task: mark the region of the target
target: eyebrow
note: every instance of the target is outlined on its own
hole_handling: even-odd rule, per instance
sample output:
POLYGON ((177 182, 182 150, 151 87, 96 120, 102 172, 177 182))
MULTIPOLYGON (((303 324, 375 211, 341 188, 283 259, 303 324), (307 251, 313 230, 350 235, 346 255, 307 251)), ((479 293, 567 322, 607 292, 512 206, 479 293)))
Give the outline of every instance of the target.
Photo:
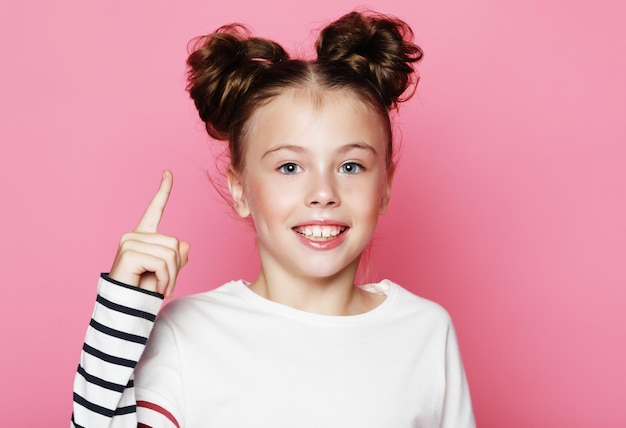
MULTIPOLYGON (((337 151, 337 153, 343 153, 348 152, 352 150, 363 150, 368 151, 375 155, 377 154, 376 149, 371 145, 367 143, 363 142, 354 142, 341 146, 337 151)), ((309 150, 305 147, 297 145, 285 144, 271 148, 263 154, 262 158, 269 156, 279 151, 285 150, 294 152, 299 153, 303 153, 309 150)))
POLYGON ((263 154, 262 159, 279 151, 286 150, 295 152, 300 153, 307 151, 304 147, 296 145, 284 144, 286 145, 279 145, 271 148, 263 154))
POLYGON ((348 152, 348 151, 356 149, 369 151, 370 152, 376 156, 377 152, 375 148, 371 145, 367 143, 363 142, 354 142, 356 143, 351 143, 343 146, 337 151, 340 153, 348 152))

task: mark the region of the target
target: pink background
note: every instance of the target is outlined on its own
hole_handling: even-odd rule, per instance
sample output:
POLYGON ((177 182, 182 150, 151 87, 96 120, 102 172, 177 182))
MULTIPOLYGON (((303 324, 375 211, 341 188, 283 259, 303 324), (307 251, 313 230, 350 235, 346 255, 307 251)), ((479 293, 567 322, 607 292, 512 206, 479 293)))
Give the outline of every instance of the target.
MULTIPOLYGON (((379 0, 368 6, 403 18, 412 25, 425 52, 418 96, 400 110, 403 152, 389 212, 383 220, 373 249, 372 272, 376 278, 388 277, 447 307, 456 322, 479 427, 626 427, 626 129, 626 12, 620 1, 379 0)), ((3 293, 0 299, 1 387, 2 426, 68 426, 73 376, 94 299, 98 273, 109 269, 120 234, 132 228, 158 183, 162 168, 172 168, 177 181, 162 230, 192 241, 191 259, 179 282, 178 295, 210 289, 230 278, 252 278, 257 264, 250 226, 237 221, 206 179, 205 170, 213 168, 213 154, 183 86, 187 40, 234 20, 250 24, 256 34, 276 39, 292 52, 310 53, 313 31, 357 5, 344 0, 254 2, 247 0, 173 2, 169 1, 92 2, 61 0, 56 2, 6 1, 0 5, 0 112, 1 268, 3 293)))

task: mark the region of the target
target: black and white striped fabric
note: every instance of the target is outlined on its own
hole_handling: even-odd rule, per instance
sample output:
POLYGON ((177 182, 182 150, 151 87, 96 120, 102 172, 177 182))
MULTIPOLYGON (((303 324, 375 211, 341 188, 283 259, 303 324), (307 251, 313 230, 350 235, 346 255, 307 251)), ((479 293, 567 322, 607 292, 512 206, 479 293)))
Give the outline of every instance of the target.
POLYGON ((87 331, 74 383, 74 402, 71 426, 75 428, 124 427, 138 427, 133 380, 133 371, 142 353, 163 300, 162 295, 123 284, 109 278, 106 274, 102 274, 98 287, 98 294, 92 318, 87 331))

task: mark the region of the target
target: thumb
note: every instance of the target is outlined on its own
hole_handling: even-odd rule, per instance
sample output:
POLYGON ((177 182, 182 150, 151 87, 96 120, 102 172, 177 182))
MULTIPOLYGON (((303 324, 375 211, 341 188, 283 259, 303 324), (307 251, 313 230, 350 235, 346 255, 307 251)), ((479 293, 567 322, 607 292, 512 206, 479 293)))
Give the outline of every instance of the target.
POLYGON ((181 269, 188 263, 189 257, 188 257, 190 250, 190 243, 187 241, 182 241, 179 243, 180 265, 179 269, 181 269))

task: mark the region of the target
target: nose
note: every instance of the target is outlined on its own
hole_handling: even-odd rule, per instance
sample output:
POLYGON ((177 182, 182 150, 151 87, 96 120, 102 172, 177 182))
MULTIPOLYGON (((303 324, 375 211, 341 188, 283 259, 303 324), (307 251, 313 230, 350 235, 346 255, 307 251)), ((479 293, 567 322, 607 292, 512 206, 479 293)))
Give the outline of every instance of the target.
POLYGON ((311 182, 307 191, 306 198, 306 205, 312 207, 331 207, 340 205, 340 199, 336 181, 334 174, 330 173, 320 172, 311 176, 311 182))

